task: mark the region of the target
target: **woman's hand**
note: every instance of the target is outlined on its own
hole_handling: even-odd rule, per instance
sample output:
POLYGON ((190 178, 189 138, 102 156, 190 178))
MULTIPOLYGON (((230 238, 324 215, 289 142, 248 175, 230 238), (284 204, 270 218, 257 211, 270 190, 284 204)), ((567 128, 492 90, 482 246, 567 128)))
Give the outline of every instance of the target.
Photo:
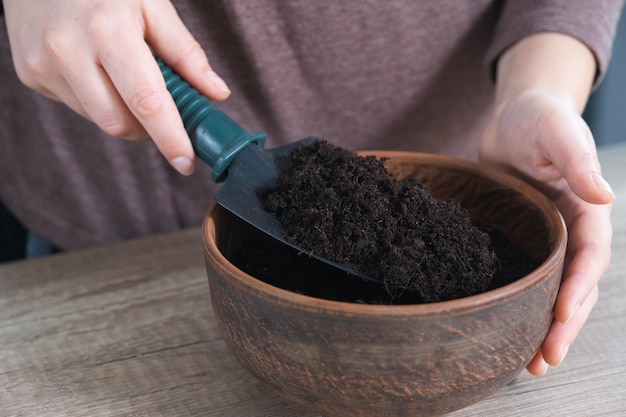
POLYGON ((579 109, 570 101, 562 99, 548 89, 530 89, 500 99, 492 120, 481 141, 480 156, 482 161, 506 170, 524 179, 545 193, 561 211, 568 228, 569 238, 562 280, 554 311, 555 318, 539 352, 526 368, 534 375, 545 374, 548 365, 557 365, 562 361, 598 299, 598 282, 610 263, 612 227, 610 221, 610 204, 614 197, 610 187, 602 177, 593 138, 589 129, 579 114, 579 109))
POLYGON ((203 51, 184 25, 169 0, 4 0, 5 15, 14 63, 19 78, 25 85, 50 98, 65 103, 76 112, 95 123, 108 134, 134 140, 151 138, 172 166, 185 175, 194 170, 194 153, 175 105, 167 90, 162 76, 153 56, 153 52, 159 56, 184 78, 209 98, 216 100, 223 100, 230 94, 226 84, 213 72, 203 51))

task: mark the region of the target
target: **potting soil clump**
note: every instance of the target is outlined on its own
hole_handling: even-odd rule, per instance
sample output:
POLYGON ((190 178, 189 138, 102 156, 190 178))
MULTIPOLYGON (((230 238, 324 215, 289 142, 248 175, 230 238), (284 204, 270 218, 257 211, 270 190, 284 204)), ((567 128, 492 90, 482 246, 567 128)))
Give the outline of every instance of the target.
POLYGON ((258 190, 267 211, 273 212, 281 222, 286 239, 309 252, 338 262, 353 264, 359 272, 379 281, 390 295, 399 295, 407 291, 417 292, 423 302, 443 301, 479 293, 488 289, 495 273, 497 258, 490 244, 490 237, 472 224, 466 210, 455 200, 435 199, 420 181, 411 178, 397 180, 384 168, 384 161, 371 156, 362 157, 324 141, 318 141, 308 146, 295 148, 291 154, 292 162, 290 168, 281 175, 275 188, 258 190))

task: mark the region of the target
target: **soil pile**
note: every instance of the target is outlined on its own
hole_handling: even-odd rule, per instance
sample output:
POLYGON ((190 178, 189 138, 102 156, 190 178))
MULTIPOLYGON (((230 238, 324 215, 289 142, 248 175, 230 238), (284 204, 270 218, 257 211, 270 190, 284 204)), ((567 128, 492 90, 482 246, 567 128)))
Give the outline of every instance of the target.
POLYGON ((277 216, 283 227, 285 238, 307 251, 339 262, 354 264, 358 271, 377 280, 393 298, 409 290, 418 294, 422 302, 435 302, 463 297, 486 291, 490 286, 496 270, 497 256, 491 244, 490 236, 471 223, 468 213, 456 200, 440 200, 433 197, 421 182, 414 179, 397 180, 384 168, 384 161, 370 156, 362 157, 324 141, 318 141, 309 146, 293 149, 291 166, 280 177, 276 187, 258 190, 266 209, 277 216))

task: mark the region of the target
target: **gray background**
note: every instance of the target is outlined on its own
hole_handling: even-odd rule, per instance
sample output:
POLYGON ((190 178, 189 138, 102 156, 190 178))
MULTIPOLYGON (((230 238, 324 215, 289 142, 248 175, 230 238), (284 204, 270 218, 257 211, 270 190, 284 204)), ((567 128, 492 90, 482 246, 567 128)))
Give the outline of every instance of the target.
POLYGON ((592 95, 583 116, 589 125, 594 135, 597 145, 601 146, 626 140, 626 9, 622 14, 613 49, 613 56, 604 80, 599 87, 592 95))

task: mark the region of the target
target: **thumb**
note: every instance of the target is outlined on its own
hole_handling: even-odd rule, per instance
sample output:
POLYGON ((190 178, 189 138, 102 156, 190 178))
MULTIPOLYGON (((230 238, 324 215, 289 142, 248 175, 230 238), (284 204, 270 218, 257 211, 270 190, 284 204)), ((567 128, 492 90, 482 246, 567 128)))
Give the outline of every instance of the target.
POLYGON ((564 178, 573 192, 583 200, 593 204, 607 204, 613 201, 615 196, 608 182, 603 178, 593 137, 589 128, 582 118, 573 111, 559 111, 549 114, 541 123, 545 125, 536 130, 547 136, 538 142, 544 144, 549 158, 556 169, 564 178))
POLYGON ((153 49, 155 53, 186 81, 210 99, 220 101, 226 99, 231 93, 227 85, 221 77, 215 73, 210 65, 206 55, 202 48, 181 20, 171 2, 160 0, 153 3, 144 9, 146 26, 145 31, 146 40, 153 49))

